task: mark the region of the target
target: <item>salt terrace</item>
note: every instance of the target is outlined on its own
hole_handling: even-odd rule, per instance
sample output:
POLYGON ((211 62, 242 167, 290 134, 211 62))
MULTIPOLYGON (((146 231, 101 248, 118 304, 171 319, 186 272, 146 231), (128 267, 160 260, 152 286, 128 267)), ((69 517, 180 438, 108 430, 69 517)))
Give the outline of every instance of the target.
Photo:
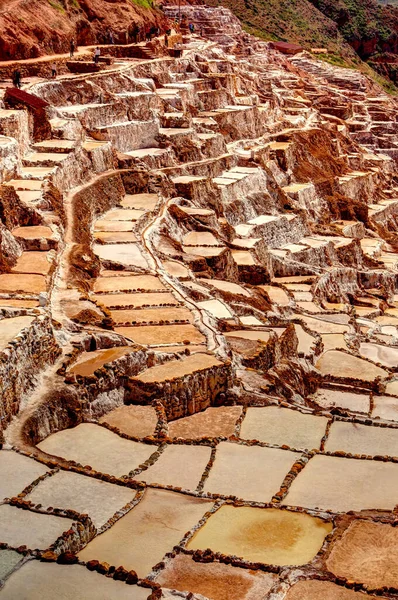
MULTIPOLYGON (((398 104, 361 73, 332 66, 303 51, 289 56, 245 33, 229 10, 204 6, 183 7, 201 35, 182 33, 181 57, 166 56, 162 38, 148 49, 142 43, 140 58, 118 57, 91 74, 61 74, 56 81, 25 78, 26 105, 14 110, 5 93, 0 100, 0 389, 0 600, 100 599, 283 600, 361 600, 378 597, 398 599, 397 539, 398 471, 398 180, 398 104)), ((165 7, 167 16, 174 18, 179 7, 165 7)))

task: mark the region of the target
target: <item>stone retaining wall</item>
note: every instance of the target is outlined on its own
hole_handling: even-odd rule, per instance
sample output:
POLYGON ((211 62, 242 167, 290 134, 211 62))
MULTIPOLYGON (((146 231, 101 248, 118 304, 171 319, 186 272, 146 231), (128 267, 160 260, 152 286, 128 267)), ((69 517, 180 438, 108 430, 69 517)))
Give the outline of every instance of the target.
POLYGON ((37 383, 37 379, 42 369, 54 363, 60 351, 55 339, 50 319, 46 317, 39 317, 32 323, 30 327, 23 330, 0 354, 0 387, 1 391, 0 406, 1 411, 0 430, 0 443, 2 438, 2 432, 10 422, 13 416, 18 413, 21 401, 30 393, 37 383))

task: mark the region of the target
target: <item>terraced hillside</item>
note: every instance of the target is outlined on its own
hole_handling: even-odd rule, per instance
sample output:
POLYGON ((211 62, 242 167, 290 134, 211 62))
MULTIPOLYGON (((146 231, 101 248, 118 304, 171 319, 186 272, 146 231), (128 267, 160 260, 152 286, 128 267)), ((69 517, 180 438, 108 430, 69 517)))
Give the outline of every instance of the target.
MULTIPOLYGON (((24 74, 22 89, 0 89, 0 600, 369 600, 398 598, 398 179, 398 102, 360 72, 329 65, 305 51, 286 57, 269 44, 246 34, 229 10, 202 6, 183 8, 198 33, 173 32, 167 41, 177 52, 167 53, 163 36, 150 44, 102 46, 102 63, 53 57, 60 74, 51 81, 40 73, 43 60, 19 62, 24 74)), ((173 20, 179 7, 165 6, 165 13, 173 20)))

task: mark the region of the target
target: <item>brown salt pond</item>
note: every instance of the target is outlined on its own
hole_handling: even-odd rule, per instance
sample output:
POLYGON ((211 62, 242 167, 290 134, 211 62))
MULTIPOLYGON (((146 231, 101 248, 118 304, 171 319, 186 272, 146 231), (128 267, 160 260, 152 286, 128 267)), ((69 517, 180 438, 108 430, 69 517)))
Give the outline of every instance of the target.
POLYGON ((12 269, 13 274, 14 273, 39 274, 43 275, 47 275, 49 272, 51 267, 51 263, 49 260, 49 254, 46 252, 39 252, 33 251, 31 252, 23 252, 18 259, 16 265, 12 269))
POLYGON ((291 300, 289 296, 283 289, 276 286, 264 285, 257 286, 266 292, 269 297, 271 302, 278 305, 283 306, 288 306, 291 300))
POLYGON ((168 274, 174 277, 181 278, 185 278, 189 277, 189 270, 183 265, 175 261, 164 261, 162 264, 164 269, 165 269, 168 274))
POLYGON ((223 364, 210 354, 201 353, 197 353, 180 360, 170 361, 163 364, 152 367, 137 376, 132 378, 132 380, 137 380, 146 383, 164 382, 176 378, 181 378, 192 373, 211 368, 215 366, 220 366, 223 364))
POLYGON ((323 408, 330 409, 337 407, 345 409, 349 411, 363 413, 368 413, 370 409, 370 398, 369 394, 349 392, 337 390, 319 388, 311 397, 317 404, 323 408))
POLYGON ((39 302, 35 300, 14 299, 10 298, 0 298, 0 307, 30 308, 34 308, 39 306, 39 302))
POLYGON ((126 355, 136 351, 135 347, 122 346, 120 347, 115 347, 107 349, 99 350, 92 352, 85 352, 81 354, 76 362, 70 367, 69 372, 82 376, 90 376, 98 369, 102 367, 105 363, 110 363, 126 355))
POLYGON ((391 380, 393 381, 389 381, 386 385, 386 390, 385 388, 386 393, 387 393, 394 396, 398 396, 398 380, 391 380))
POLYGON ((24 557, 20 554, 11 550, 0 550, 0 581, 6 578, 8 574, 12 572, 18 564, 22 561, 24 557))
POLYGON ((82 600, 134 600, 148 600, 148 589, 127 585, 123 582, 113 580, 79 565, 60 565, 56 563, 49 563, 33 560, 25 564, 8 579, 0 592, 0 599, 5 600, 52 600, 56 598, 82 600))
POLYGON ((208 232, 200 232, 192 231, 184 236, 183 241, 184 246, 220 246, 222 245, 212 233, 208 232))
POLYGON ((179 344, 181 345, 162 347, 153 347, 153 352, 158 354, 167 353, 167 354, 171 353, 178 354, 182 355, 187 353, 187 348, 189 348, 189 354, 200 353, 206 352, 206 347, 204 344, 196 345, 191 345, 187 346, 183 344, 179 344))
POLYGON ((183 251, 187 254, 195 256, 210 257, 215 257, 220 255, 225 252, 225 248, 221 247, 201 246, 183 246, 183 251))
POLYGON ((37 294, 46 291, 46 277, 42 275, 32 274, 21 274, 8 273, 4 274, 0 274, 0 292, 15 292, 37 294))
POLYGON ((120 334, 130 339, 139 344, 152 346, 156 346, 166 344, 176 344, 188 341, 192 344, 199 344, 205 341, 204 336, 192 325, 167 325, 127 327, 121 327, 115 328, 116 333, 120 334))
POLYGON ((109 231, 100 231, 94 233, 94 238, 101 241, 105 243, 120 243, 133 242, 137 242, 137 238, 135 234, 131 231, 125 232, 121 232, 117 231, 113 232, 109 231))
POLYGON ((255 266, 256 262, 253 256, 249 251, 231 250, 232 257, 235 263, 239 266, 255 266))
POLYGON ((383 428, 339 421, 335 421, 331 426, 325 446, 325 450, 329 452, 343 451, 351 454, 384 455, 398 457, 398 429, 388 428, 383 428))
POLYGON ((197 439, 204 437, 217 437, 221 436, 228 437, 234 433, 236 423, 242 412, 242 407, 238 406, 231 407, 218 407, 209 408, 202 412, 180 419, 168 423, 169 432, 169 436, 174 438, 197 439))
POLYGON ((285 505, 298 506, 313 509, 317 508, 337 512, 346 512, 350 510, 381 509, 392 510, 396 504, 396 500, 398 492, 398 464, 375 461, 316 455, 312 458, 293 482, 287 495, 283 502, 285 505))
POLYGON ((149 484, 158 483, 156 484, 169 485, 186 489, 195 490, 199 483, 211 456, 211 448, 205 446, 183 445, 168 445, 154 464, 134 478, 139 481, 143 481, 149 484))
MULTIPOLYGON (((308 303, 312 302, 312 294, 309 292, 302 292, 292 291, 293 295, 296 302, 303 302, 308 303)), ((319 312, 319 307, 317 307, 317 312, 319 312)))
POLYGON ((293 317, 301 320, 308 327, 310 331, 321 334, 341 334, 345 333, 349 331, 349 326, 345 324, 334 323, 326 320, 308 316, 295 314, 293 317))
POLYGON ((33 239, 52 239, 54 235, 53 231, 47 226, 39 226, 27 226, 17 227, 12 230, 12 233, 14 237, 28 240, 33 239))
POLYGON ((171 552, 174 546, 179 543, 184 536, 203 516, 213 506, 208 501, 169 491, 152 489, 148 488, 145 492, 144 498, 130 512, 115 523, 113 527, 89 543, 79 554, 80 559, 86 561, 96 559, 117 566, 122 565, 128 570, 134 569, 138 574, 142 578, 149 574, 153 566, 163 559, 166 552, 171 552))
POLYGON ((141 438, 146 436, 153 435, 158 421, 157 415, 155 410, 152 406, 124 405, 111 411, 99 419, 99 423, 106 423, 118 429, 123 433, 132 436, 141 438))
POLYGON ((394 348, 392 347, 379 345, 371 343, 360 343, 359 353, 365 358, 370 359, 386 367, 393 367, 393 368, 398 366, 398 348, 394 348))
POLYGON ((398 530, 390 525, 364 521, 356 521, 350 525, 341 538, 335 543, 327 560, 327 569, 339 577, 343 577, 353 581, 362 583, 372 589, 381 588, 398 588, 398 530))
POLYGON ((125 266, 134 267, 138 267, 144 269, 148 268, 148 264, 137 244, 125 243, 127 244, 109 244, 107 245, 93 244, 93 252, 102 260, 111 262, 125 266))
POLYGON ((156 451, 157 447, 124 439, 101 426, 88 423, 83 423, 74 428, 64 430, 53 434, 37 445, 41 450, 49 454, 77 462, 83 465, 89 465, 95 470, 120 477, 127 474, 144 462, 156 451))
POLYGON ((264 324, 258 318, 252 315, 247 315, 245 316, 239 316, 239 320, 242 325, 245 326, 261 326, 264 324))
POLYGON ((108 220, 110 221, 99 219, 101 220, 96 221, 95 226, 95 234, 102 233, 131 233, 136 225, 132 221, 114 221, 108 220))
POLYGON ((40 191, 43 185, 43 181, 37 180, 33 180, 17 179, 15 180, 11 180, 4 184, 13 187, 17 190, 21 190, 40 191))
POLYGON ((295 293, 310 293, 311 288, 311 284, 307 284, 298 282, 296 283, 285 283, 284 286, 290 291, 294 292, 295 297, 296 297, 295 293))
MULTIPOLYGON (((107 276, 101 276, 94 284, 94 292, 116 292, 139 291, 157 291, 166 289, 157 277, 149 275, 122 275, 118 272, 113 272, 113 275, 107 276)), ((1 275, 0 277, 0 288, 1 286, 1 275)))
POLYGON ((25 545, 30 549, 37 549, 46 550, 65 532, 69 530, 73 522, 72 520, 52 515, 42 514, 13 507, 7 504, 0 505, 0 540, 12 547, 16 548, 25 545))
POLYGON ((398 399, 394 397, 384 396, 374 396, 373 401, 373 406, 372 417, 387 420, 394 421, 398 421, 398 399))
POLYGON ((287 594, 284 600, 364 600, 377 597, 363 593, 354 591, 328 581, 309 580, 307 581, 300 581, 293 585, 287 594))
POLYGON ((323 345, 323 352, 327 352, 329 350, 338 349, 336 348, 349 350, 343 334, 325 334, 321 336, 323 345))
POLYGON ((387 315, 392 316, 398 318, 398 308, 390 308, 386 310, 384 314, 387 315))
POLYGON ((389 315, 384 314, 386 315, 379 316, 374 319, 375 323, 386 326, 396 327, 398 324, 397 318, 389 315))
POLYGON ((235 330, 224 334, 226 338, 234 337, 251 340, 255 341, 259 340, 265 342, 269 341, 270 337, 270 332, 261 330, 235 330))
POLYGON ((278 491, 285 477, 295 462, 300 458, 301 454, 285 450, 255 446, 248 446, 226 442, 222 442, 217 446, 215 462, 205 483, 204 490, 213 494, 232 495, 245 500, 264 502, 269 502, 278 491))
POLYGON ((306 312, 315 314, 324 312, 323 309, 311 301, 299 301, 296 297, 296 303, 299 308, 306 312))
POLYGON ((116 208, 111 210, 102 216, 103 221, 135 221, 139 219, 145 212, 145 211, 133 209, 126 208, 120 209, 116 208))
POLYGON ((336 378, 353 378, 368 382, 372 382, 378 377, 384 378, 388 375, 387 371, 365 360, 344 352, 334 350, 330 350, 323 354, 316 364, 322 375, 327 375, 336 378))
POLYGON ((119 510, 134 499, 136 491, 128 488, 116 485, 72 472, 62 471, 40 482, 26 498, 35 504, 40 504, 44 507, 52 507, 74 510, 81 514, 88 514, 97 529, 101 527, 119 510))
POLYGON ((154 209, 159 199, 158 194, 142 193, 143 194, 126 195, 122 200, 120 204, 124 208, 138 209, 139 210, 150 211, 154 209))
POLYGON ((333 525, 303 513, 295 513, 278 509, 266 509, 250 507, 235 507, 228 505, 223 505, 194 535, 188 544, 188 548, 192 550, 209 548, 215 552, 237 556, 249 561, 275 565, 300 565, 308 563, 319 551, 327 535, 331 532, 333 525))
POLYGON ((0 350, 2 350, 24 329, 30 326, 35 319, 35 317, 29 316, 23 316, 19 317, 8 318, 0 320, 0 350))
POLYGON ((287 445, 296 449, 319 449, 322 438, 325 433, 328 420, 326 417, 320 417, 309 414, 303 414, 296 410, 292 410, 276 406, 270 406, 262 408, 249 408, 241 426, 240 437, 244 439, 257 440, 271 444, 280 445, 287 445))
POLYGON ((193 322, 193 317, 192 312, 185 308, 173 307, 170 308, 164 307, 158 308, 141 308, 136 310, 132 309, 120 310, 111 310, 111 316, 116 326, 131 323, 137 323, 141 324, 146 323, 156 323, 180 321, 184 321, 193 322))
POLYGON ((195 562, 190 556, 180 554, 167 564, 166 568, 154 579, 164 588, 175 589, 181 591, 190 591, 195 594, 200 594, 212 600, 258 600, 266 595, 271 589, 277 579, 276 575, 259 571, 251 571, 216 562, 206 563, 195 562))
POLYGON ((127 307, 140 308, 144 306, 158 306, 162 305, 177 306, 179 303, 171 293, 165 292, 153 293, 114 294, 103 294, 94 296, 95 301, 109 308, 122 308, 127 307))
POLYGON ((2 450, 0 453, 0 502, 5 498, 10 498, 16 496, 21 493, 24 489, 38 478, 46 473, 48 469, 39 463, 31 459, 13 451, 2 450))
POLYGON ((208 301, 199 302, 197 303, 198 307, 207 311, 214 317, 218 319, 230 319, 234 316, 232 314, 225 304, 219 300, 206 300, 208 301))
POLYGON ((326 322, 349 326, 350 316, 344 313, 337 313, 335 314, 324 314, 315 318, 319 320, 326 322))

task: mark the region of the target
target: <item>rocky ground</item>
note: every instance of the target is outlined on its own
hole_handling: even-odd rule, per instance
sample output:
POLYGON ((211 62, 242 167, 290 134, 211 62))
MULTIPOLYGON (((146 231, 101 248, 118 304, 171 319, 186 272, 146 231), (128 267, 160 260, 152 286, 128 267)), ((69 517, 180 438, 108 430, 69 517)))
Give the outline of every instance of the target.
MULTIPOLYGON (((0 205, 0 441, 0 600, 100 599, 281 600, 363 600, 376 597, 397 598, 398 394, 398 269, 397 102, 360 73, 324 64, 305 52, 287 57, 244 33, 229 11, 204 7, 185 8, 198 34, 184 37, 182 57, 166 56, 159 40, 146 48, 117 48, 98 72, 70 74, 62 57, 56 58, 62 74, 51 82, 41 76, 34 61, 21 65, 27 71, 22 92, 3 90, 0 113, 1 196, 0 205)), ((164 8, 171 19, 178 8, 164 8)))

